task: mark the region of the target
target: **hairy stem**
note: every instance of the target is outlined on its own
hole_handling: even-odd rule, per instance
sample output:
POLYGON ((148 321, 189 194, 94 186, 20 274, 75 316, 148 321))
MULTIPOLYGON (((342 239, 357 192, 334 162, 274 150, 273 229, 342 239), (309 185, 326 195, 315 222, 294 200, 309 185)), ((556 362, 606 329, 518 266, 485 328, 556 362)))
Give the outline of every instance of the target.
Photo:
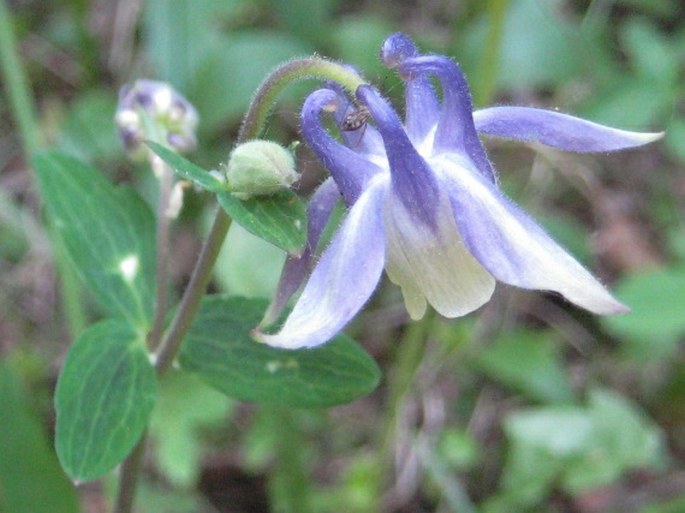
POLYGON ((238 137, 238 143, 245 142, 260 136, 272 107, 280 93, 284 90, 286 86, 295 81, 305 79, 317 79, 335 81, 347 89, 353 96, 357 88, 365 82, 357 73, 348 68, 337 63, 313 56, 312 58, 297 59, 285 63, 274 70, 260 86, 251 104, 249 113, 245 118, 238 137))

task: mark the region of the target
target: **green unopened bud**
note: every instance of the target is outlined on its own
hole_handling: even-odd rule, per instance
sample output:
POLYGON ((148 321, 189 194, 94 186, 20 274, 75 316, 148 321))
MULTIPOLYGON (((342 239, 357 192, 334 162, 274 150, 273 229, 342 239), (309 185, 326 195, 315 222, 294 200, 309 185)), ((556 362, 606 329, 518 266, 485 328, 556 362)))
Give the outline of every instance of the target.
POLYGON ((295 161, 291 151, 274 142, 262 140, 254 140, 240 145, 234 149, 229 158, 226 175, 229 190, 240 198, 245 199, 255 196, 270 195, 289 187, 300 178, 295 168, 295 161))

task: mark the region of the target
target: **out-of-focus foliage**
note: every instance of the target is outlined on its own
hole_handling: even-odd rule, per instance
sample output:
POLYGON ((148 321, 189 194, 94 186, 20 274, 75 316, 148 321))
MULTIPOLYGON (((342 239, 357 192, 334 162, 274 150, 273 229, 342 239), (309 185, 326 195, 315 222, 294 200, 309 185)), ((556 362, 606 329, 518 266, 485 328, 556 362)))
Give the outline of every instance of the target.
MULTIPOLYGON (((130 167, 116 139, 112 120, 119 86, 140 77, 171 81, 199 109, 199 149, 187 158, 214 170, 229 156, 243 112, 264 75, 283 60, 315 52, 353 64, 401 106, 399 80, 377 60, 379 43, 393 30, 409 33, 423 49, 451 55, 462 64, 472 85, 486 89, 484 68, 494 62, 493 102, 551 107, 631 130, 666 131, 665 141, 627 154, 579 157, 546 150, 536 154, 493 142, 491 155, 505 187, 633 310, 627 315, 596 320, 553 297, 500 287, 493 301, 480 312, 456 321, 428 320, 423 327, 406 322, 397 289, 388 283, 350 330, 380 365, 383 376, 378 392, 351 404, 322 411, 234 403, 186 374, 171 374, 159 391, 151 427, 152 445, 140 498, 140 511, 266 511, 329 512, 604 512, 673 513, 685 510, 685 354, 685 87, 685 9, 679 0, 552 1, 536 0, 433 2, 185 0, 116 1, 47 3, 30 0, 9 4, 36 105, 40 130, 48 143, 151 198, 156 187, 146 166, 130 167), (505 8, 501 31, 493 20, 496 6, 505 8), (411 344, 421 349, 416 365, 411 364, 411 344)), ((9 512, 76 511, 76 498, 47 443, 55 416, 43 393, 27 394, 17 383, 30 382, 29 392, 52 387, 71 341, 62 313, 69 308, 59 297, 31 169, 23 157, 4 80, 0 89, 0 177, 0 434, 0 510, 9 512), (15 366, 16 355, 34 354, 36 366, 15 366)), ((272 295, 285 252, 235 227, 214 273, 213 290, 261 299, 272 295)), ((174 224, 172 268, 176 297, 185 284, 214 206, 207 193, 188 187, 180 219, 174 224)), ((107 195, 124 195, 93 171, 73 196, 91 195, 90 212, 81 208, 69 215, 83 217, 83 236, 123 242, 120 224, 87 234, 107 211, 107 195)), ((277 104, 266 135, 286 145, 298 138, 298 111, 305 93, 319 84, 310 82, 289 89, 277 104)), ((303 179, 297 192, 305 198, 322 176, 313 156, 304 148, 298 153, 303 179)), ((122 298, 126 290, 111 284, 92 294, 105 308, 85 308, 91 321, 115 308, 108 297, 122 298)), ((80 487, 83 512, 100 511, 106 492, 80 487)), ((363 388, 377 378, 374 368, 362 366, 356 386, 363 388)), ((219 374, 236 371, 219 358, 202 360, 219 374)), ((150 212, 138 199, 124 217, 150 212)), ((353 349, 331 364, 333 372, 343 370, 353 349)), ((44 210, 59 208, 59 197, 43 196, 44 210)), ((186 365, 196 355, 201 337, 186 349, 186 365)), ((124 243, 118 262, 131 253, 124 243)), ((45 172, 47 184, 60 179, 45 172)), ((264 391, 246 390, 245 399, 264 391)), ((147 232, 148 224, 131 222, 147 232)))
POLYGON ((0 424, 0 508, 4 511, 20 513, 40 513, 44 512, 65 513, 75 513, 78 509, 77 497, 65 476, 60 471, 54 451, 49 447, 48 440, 31 400, 17 375, 16 365, 11 362, 5 361, 0 363, 0 418, 4 420, 0 424))

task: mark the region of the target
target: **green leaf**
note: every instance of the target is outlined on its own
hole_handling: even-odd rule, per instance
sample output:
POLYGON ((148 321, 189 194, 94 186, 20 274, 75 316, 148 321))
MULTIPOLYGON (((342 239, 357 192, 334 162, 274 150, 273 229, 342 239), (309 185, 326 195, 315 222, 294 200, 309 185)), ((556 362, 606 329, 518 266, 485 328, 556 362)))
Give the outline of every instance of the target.
POLYGON ((679 69, 679 58, 671 42, 664 33, 659 32, 646 18, 630 18, 621 28, 620 36, 624 47, 629 54, 632 66, 637 73, 650 80, 660 82, 672 82, 677 81, 679 69))
MULTIPOLYGON (((666 130, 666 134, 664 141, 666 147, 673 157, 677 158, 681 164, 685 164, 685 144, 682 143, 685 141, 685 118, 678 116, 674 112, 674 116, 671 120, 666 130)), ((683 231, 677 226, 677 233, 682 235, 683 231)))
MULTIPOLYGON (((628 400, 613 392, 599 389, 591 391, 588 406, 533 408, 519 411, 508 416, 503 426, 509 443, 508 454, 503 473, 503 490, 493 503, 508 504, 508 511, 519 511, 541 500, 555 481, 561 483, 568 493, 575 494, 585 489, 607 485, 630 469, 656 467, 664 463, 664 446, 660 430, 628 400)), ((485 511, 499 511, 496 507, 485 511)))
POLYGON ((630 130, 645 130, 651 125, 658 127, 663 125, 663 118, 670 115, 675 95, 675 90, 671 84, 656 83, 652 80, 641 77, 630 77, 620 82, 612 84, 610 93, 599 95, 589 100, 582 114, 593 121, 630 130))
POLYGON ((229 291, 234 295, 250 297, 272 298, 275 292, 282 272, 286 254, 280 249, 247 231, 240 224, 232 223, 214 270, 214 275, 222 290, 229 291))
POLYGON ((371 392, 378 384, 380 371, 372 358, 348 337, 341 335, 324 345, 313 349, 289 350, 274 348, 254 341, 249 333, 259 322, 268 303, 262 300, 222 296, 214 296, 205 299, 195 322, 187 334, 180 357, 181 367, 188 371, 198 373, 207 383, 226 394, 242 400, 285 405, 296 407, 326 407, 346 403, 371 392))
POLYGON ((685 266, 675 266, 668 268, 650 271, 626 277, 615 285, 614 290, 617 297, 632 309, 628 314, 602 318, 602 322, 608 330, 625 342, 624 348, 627 354, 641 361, 663 357, 677 348, 677 343, 685 333, 685 315, 683 315, 683 304, 685 304, 685 266))
POLYGON ((153 141, 147 141, 147 144, 153 152, 165 162, 180 176, 206 190, 216 193, 226 191, 228 185, 223 181, 202 168, 196 165, 164 146, 153 141))
POLYGON ((241 200, 229 193, 219 193, 217 197, 220 205, 236 222, 242 225, 245 229, 263 239, 283 249, 292 255, 300 255, 306 242, 307 226, 306 207, 296 194, 289 190, 284 190, 272 196, 251 198, 246 200, 241 200))
POLYGON ((507 334, 499 339, 480 354, 477 360, 479 367, 492 379, 510 386, 525 393, 532 398, 545 402, 567 402, 571 400, 572 396, 565 373, 559 357, 558 351, 548 334, 522 330, 518 332, 507 334))
POLYGON ((114 317, 121 318, 138 327, 147 327, 152 316, 155 281, 155 220, 149 208, 133 191, 112 186, 98 171, 75 159, 55 152, 47 152, 37 156, 34 162, 42 195, 51 224, 62 240, 68 255, 76 270, 104 311, 114 317))
POLYGON ((562 479, 562 485, 569 493, 576 493, 586 489, 607 485, 622 475, 627 470, 639 468, 657 468, 665 462, 663 437, 659 428, 628 399, 608 390, 596 389, 590 393, 587 414, 592 423, 593 429, 589 443, 577 457, 572 459, 566 467, 562 479))
POLYGON ((75 490, 60 468, 54 453, 49 445, 41 420, 30 407, 33 400, 22 388, 18 378, 10 366, 5 363, 0 364, 0 511, 8 513, 74 513, 78 511, 78 502, 75 490))
POLYGON ((69 351, 57 385, 55 403, 57 415, 56 448, 62 466, 72 478, 86 481, 98 478, 111 470, 125 458, 139 440, 145 429, 154 404, 157 386, 154 368, 151 364, 141 334, 119 321, 107 320, 92 326, 81 335, 69 351))
POLYGON ((215 425, 226 419, 231 409, 232 404, 229 398, 206 385, 195 376, 184 372, 172 371, 163 377, 150 425, 150 430, 155 446, 155 454, 161 470, 174 485, 182 487, 193 487, 200 471, 201 442, 199 430, 215 425))

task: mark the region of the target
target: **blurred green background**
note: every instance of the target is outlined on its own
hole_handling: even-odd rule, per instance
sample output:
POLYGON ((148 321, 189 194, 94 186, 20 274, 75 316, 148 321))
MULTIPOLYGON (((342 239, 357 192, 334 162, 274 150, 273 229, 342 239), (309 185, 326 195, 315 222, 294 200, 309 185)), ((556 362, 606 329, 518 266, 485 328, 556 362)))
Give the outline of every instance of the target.
MULTIPOLYGON (((112 123, 119 86, 140 77, 169 81, 197 107, 201 119, 198 150, 189 158, 211 169, 226 158, 254 89, 273 66, 292 57, 318 53, 353 64, 401 106, 402 83, 377 60, 380 44, 391 32, 402 31, 413 37, 422 50, 450 54, 465 68, 477 106, 509 103, 554 108, 625 129, 668 132, 663 142, 623 154, 580 156, 486 140, 504 189, 610 286, 633 311, 629 315, 600 319, 575 309, 552 296, 499 287, 493 300, 479 312, 451 322, 432 318, 420 324, 409 324, 397 288, 386 283, 349 331, 373 354, 385 372, 381 387, 369 397, 325 411, 288 411, 233 402, 184 375, 166 380, 151 428, 154 443, 146 461, 139 511, 164 512, 554 512, 685 512, 685 231, 685 7, 680 0, 430 0, 426 1, 250 0, 16 0, 0 16, 13 27, 44 145, 55 147, 97 166, 114 181, 130 183, 150 199, 156 184, 149 169, 127 162, 112 123), (402 344, 421 338, 422 358, 408 371, 402 344), (391 462, 382 492, 373 485, 380 454, 391 462)), ((111 494, 115 477, 73 488, 59 469, 52 447, 54 382, 77 320, 65 321, 70 301, 58 282, 34 183, 11 106, 5 68, 0 89, 0 492, 0 512, 102 512, 111 494)), ((284 256, 234 225, 215 273, 213 289, 255 297, 271 296, 284 256)), ((214 208, 210 195, 191 190, 173 234, 173 272, 178 291, 185 284, 214 208)), ((298 138, 298 109, 312 82, 293 87, 278 104, 267 135, 286 144, 298 138)), ((324 176, 312 153, 299 149, 304 195, 324 176)))

